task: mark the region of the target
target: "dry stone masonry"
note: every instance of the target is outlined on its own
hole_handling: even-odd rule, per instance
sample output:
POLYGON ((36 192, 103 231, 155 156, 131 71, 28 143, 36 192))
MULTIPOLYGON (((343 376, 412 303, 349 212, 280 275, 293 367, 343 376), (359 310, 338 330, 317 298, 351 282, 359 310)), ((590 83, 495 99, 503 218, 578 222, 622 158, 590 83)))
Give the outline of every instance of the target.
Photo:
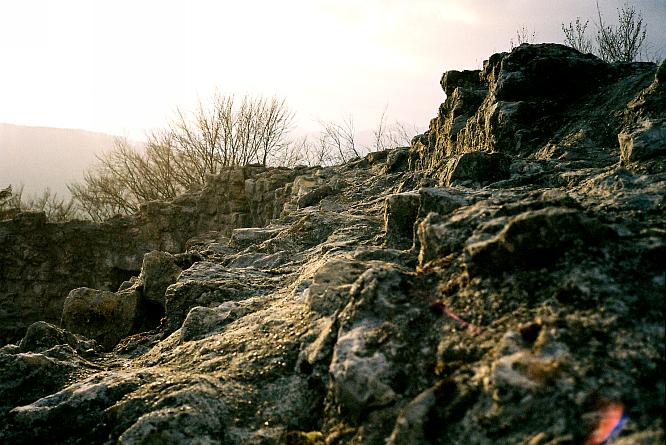
POLYGON ((291 169, 235 168, 210 177, 205 187, 166 203, 146 203, 136 215, 96 224, 87 222, 47 223, 42 214, 28 213, 0 222, 0 370, 0 442, 16 444, 429 444, 591 444, 605 413, 619 410, 627 419, 617 444, 663 444, 666 231, 665 67, 647 63, 608 64, 558 44, 527 45, 491 57, 480 71, 448 71, 441 79, 446 98, 427 132, 414 138, 411 146, 372 154, 340 166, 291 169))

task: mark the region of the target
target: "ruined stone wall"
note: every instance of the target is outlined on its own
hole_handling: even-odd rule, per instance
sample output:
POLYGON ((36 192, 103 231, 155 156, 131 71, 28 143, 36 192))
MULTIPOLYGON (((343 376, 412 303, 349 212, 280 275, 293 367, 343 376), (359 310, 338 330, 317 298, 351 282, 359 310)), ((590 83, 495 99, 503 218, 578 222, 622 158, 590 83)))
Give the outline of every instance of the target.
POLYGON ((241 168, 229 168, 216 175, 211 175, 202 189, 187 192, 170 202, 151 202, 143 204, 137 214, 126 217, 117 217, 100 224, 87 221, 73 221, 61 223, 48 222, 42 212, 26 212, 0 222, 0 345, 15 340, 23 335, 27 326, 39 319, 59 324, 64 299, 71 289, 83 286, 99 289, 115 291, 122 282, 139 273, 144 254, 153 250, 176 253, 184 250, 187 240, 200 233, 213 231, 228 237, 234 228, 261 226, 279 215, 290 192, 290 184, 304 169, 269 169, 257 166, 248 166, 241 168))

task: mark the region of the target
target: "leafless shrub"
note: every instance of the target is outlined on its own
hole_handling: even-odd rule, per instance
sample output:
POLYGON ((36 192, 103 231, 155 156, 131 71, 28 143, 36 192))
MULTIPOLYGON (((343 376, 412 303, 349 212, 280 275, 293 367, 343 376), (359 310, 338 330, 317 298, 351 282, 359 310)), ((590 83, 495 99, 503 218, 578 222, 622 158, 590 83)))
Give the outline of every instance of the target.
POLYGON ((112 150, 98 157, 97 164, 86 173, 82 181, 68 186, 82 213, 92 220, 102 221, 117 214, 131 214, 138 210, 140 203, 156 200, 169 200, 188 189, 202 186, 208 174, 214 174, 227 166, 255 164, 293 167, 297 165, 331 165, 343 163, 362 156, 368 152, 408 145, 411 135, 406 126, 397 122, 389 125, 383 112, 371 146, 361 146, 358 142, 353 118, 349 116, 339 122, 319 121, 321 131, 315 136, 306 136, 292 140, 288 139, 294 115, 287 107, 284 100, 246 97, 238 98, 216 94, 209 103, 200 102, 193 112, 178 110, 167 128, 149 133, 144 151, 139 152, 125 139, 117 139, 112 150))
POLYGON ((593 46, 592 42, 586 35, 586 31, 590 20, 587 20, 583 23, 580 17, 576 17, 575 24, 571 22, 567 25, 562 24, 562 29, 565 35, 565 44, 583 53, 591 53, 593 46))
POLYGON ((188 114, 178 110, 177 115, 168 130, 174 147, 190 165, 202 181, 207 173, 216 173, 220 167, 256 163, 267 165, 287 144, 286 137, 291 128, 294 115, 288 108, 285 101, 275 98, 251 97, 245 96, 238 100, 233 96, 215 94, 210 104, 206 105, 200 102, 194 112, 188 114))
POLYGON ((597 1, 598 24, 597 22, 597 34, 596 38, 599 55, 603 60, 610 62, 627 62, 638 60, 642 55, 642 47, 646 37, 646 25, 640 12, 636 12, 635 8, 627 3, 622 8, 618 9, 618 24, 616 28, 605 23, 597 1))
POLYGON ((20 212, 30 210, 43 211, 49 221, 56 222, 60 222, 70 220, 79 217, 75 203, 73 199, 68 200, 58 197, 57 193, 52 192, 49 188, 45 189, 41 194, 29 197, 24 197, 24 188, 22 184, 15 191, 11 185, 0 191, 0 213, 4 213, 8 211, 20 212))
POLYGON ((529 31, 525 26, 521 26, 520 28, 516 30, 516 41, 512 37, 510 40, 510 49, 512 50, 518 46, 525 43, 534 43, 536 39, 536 35, 535 31, 529 31))
POLYGON ((295 142, 293 146, 297 155, 293 155, 293 159, 298 159, 298 163, 309 165, 333 165, 347 162, 373 151, 381 151, 398 147, 409 146, 413 136, 418 132, 416 128, 411 128, 407 125, 397 121, 389 123, 384 109, 377 126, 372 132, 373 137, 369 144, 360 145, 357 139, 353 117, 348 116, 341 122, 319 121, 321 128, 318 134, 304 137, 295 142))
POLYGON ((178 109, 174 118, 167 128, 149 133, 144 153, 139 152, 124 139, 116 139, 113 150, 97 158, 97 165, 87 172, 82 182, 69 185, 70 191, 85 214, 93 220, 100 221, 117 214, 134 213, 142 202, 171 199, 186 189, 203 185, 207 175, 218 173, 222 167, 258 163, 263 165, 295 162, 295 153, 291 149, 286 137, 291 128, 293 117, 284 100, 251 97, 245 96, 238 100, 233 96, 216 94, 208 104, 200 102, 193 112, 188 113, 178 109))
POLYGON ((58 195, 47 188, 41 194, 31 198, 26 201, 27 208, 42 211, 46 214, 47 220, 55 222, 61 222, 70 220, 78 217, 78 212, 73 197, 67 200, 63 198, 58 197, 58 195))
POLYGON ((375 130, 373 130, 373 145, 369 151, 381 151, 398 147, 410 146, 411 138, 417 133, 416 128, 408 129, 406 124, 396 121, 391 124, 387 123, 386 112, 386 108, 380 117, 380 120, 375 130))
POLYGON ((325 121, 319 121, 321 130, 318 142, 317 151, 320 153, 318 157, 322 159, 324 164, 337 164, 347 162, 355 158, 360 157, 363 151, 361 147, 357 146, 354 122, 352 116, 348 116, 340 123, 325 121))
POLYGON ((82 182, 68 185, 70 192, 78 204, 82 212, 95 221, 102 221, 118 214, 128 214, 138 210, 139 203, 152 200, 158 197, 170 197, 160 193, 166 186, 160 182, 158 177, 152 175, 151 167, 154 167, 147 155, 142 155, 131 146, 126 139, 118 138, 114 141, 114 150, 97 157, 98 163, 85 174, 82 182))
POLYGON ((649 55, 644 43, 647 36, 647 26, 640 11, 627 3, 622 7, 618 9, 617 26, 609 25, 605 20, 597 1, 597 20, 595 24, 597 31, 594 41, 596 48, 591 40, 585 35, 589 21, 582 22, 580 18, 576 18, 576 23, 562 24, 566 44, 582 52, 592 52, 606 62, 628 62, 640 60, 657 60, 656 56, 649 55))

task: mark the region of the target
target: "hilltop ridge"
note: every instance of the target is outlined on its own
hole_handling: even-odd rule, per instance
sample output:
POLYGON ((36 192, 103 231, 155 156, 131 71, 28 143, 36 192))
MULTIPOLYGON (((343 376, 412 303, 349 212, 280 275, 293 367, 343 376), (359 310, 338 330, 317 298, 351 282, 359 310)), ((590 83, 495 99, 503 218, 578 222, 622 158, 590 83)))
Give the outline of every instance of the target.
POLYGON ((251 166, 230 168, 208 179, 207 185, 168 202, 147 202, 137 214, 96 224, 84 222, 48 223, 42 213, 24 213, 0 223, 0 327, 4 345, 0 349, 0 442, 17 443, 382 444, 562 444, 591 443, 606 410, 619 409, 628 419, 617 444, 656 444, 664 442, 664 297, 666 253, 666 63, 609 64, 561 45, 541 43, 490 56, 480 71, 448 71, 441 80, 447 97, 425 133, 414 138, 411 146, 375 153, 340 166, 281 169, 251 166))
POLYGON ((0 123, 0 189, 12 184, 16 187, 23 185, 25 195, 39 194, 47 188, 62 198, 70 196, 67 184, 82 180, 85 171, 96 161, 96 156, 113 149, 115 136, 106 134, 82 130, 18 125, 0 123))

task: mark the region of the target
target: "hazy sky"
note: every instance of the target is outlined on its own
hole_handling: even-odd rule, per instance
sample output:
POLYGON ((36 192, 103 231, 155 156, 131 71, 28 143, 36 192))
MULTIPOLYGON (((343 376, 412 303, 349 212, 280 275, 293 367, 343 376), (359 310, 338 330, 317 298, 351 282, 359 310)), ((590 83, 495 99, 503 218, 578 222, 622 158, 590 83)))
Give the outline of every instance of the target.
MULTIPOLYGON (((207 98, 215 88, 227 93, 275 95, 286 98, 290 108, 297 112, 299 127, 316 129, 316 119, 337 120, 352 113, 358 129, 373 128, 385 106, 391 118, 425 127, 444 97, 438 83, 443 70, 478 68, 491 53, 508 49, 517 28, 523 26, 535 32, 537 41, 562 41, 561 23, 572 21, 578 16, 592 18, 595 13, 595 0, 247 0, 229 1, 181 0, 3 0, 0 5, 0 122, 20 124, 84 129, 139 137, 145 129, 163 126, 177 105, 188 109, 198 97, 207 98)), ((666 0, 642 0, 630 2, 644 13, 653 50, 666 54, 666 0)), ((611 22, 622 0, 599 0, 601 8, 611 22)))

